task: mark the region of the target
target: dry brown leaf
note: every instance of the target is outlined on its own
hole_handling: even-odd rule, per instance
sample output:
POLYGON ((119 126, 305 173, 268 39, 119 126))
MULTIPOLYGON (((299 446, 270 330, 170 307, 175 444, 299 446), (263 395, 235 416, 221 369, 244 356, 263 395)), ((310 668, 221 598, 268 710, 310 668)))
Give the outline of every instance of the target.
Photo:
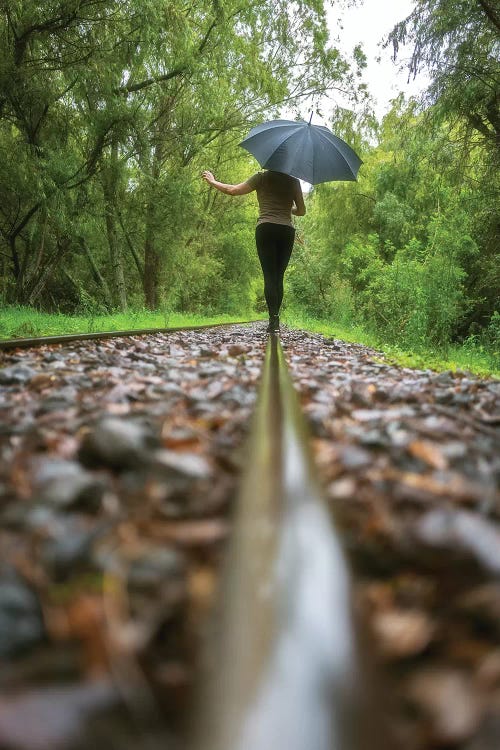
POLYGON ((448 467, 448 461, 437 445, 429 441, 417 440, 410 443, 407 448, 408 451, 412 456, 421 460, 430 466, 438 470, 446 470, 448 467))
POLYGON ((165 522, 159 521, 155 521, 151 523, 142 524, 141 528, 145 531, 150 534, 152 538, 165 540, 185 547, 209 546, 224 540, 227 536, 229 531, 229 526, 227 522, 220 519, 212 518, 211 519, 172 521, 165 522))

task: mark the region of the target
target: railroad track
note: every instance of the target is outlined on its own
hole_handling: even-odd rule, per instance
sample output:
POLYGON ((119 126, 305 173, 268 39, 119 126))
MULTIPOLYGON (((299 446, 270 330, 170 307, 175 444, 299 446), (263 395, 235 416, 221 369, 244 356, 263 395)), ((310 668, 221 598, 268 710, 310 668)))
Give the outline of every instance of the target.
MULTIPOLYGON (((222 593, 213 630, 217 635, 209 639, 206 655, 216 660, 217 668, 202 673, 193 714, 199 718, 187 745, 193 750, 263 750, 281 747, 291 750, 358 750, 375 744, 365 745, 357 729, 368 721, 358 683, 358 656, 352 619, 349 575, 340 544, 318 486, 308 444, 308 437, 278 335, 269 335, 260 388, 249 441, 249 459, 243 478, 221 585, 222 593)), ((218 326, 199 326, 189 328, 151 329, 20 339, 0 342, 0 350, 24 349, 47 345, 203 329, 218 326)))
POLYGON ((257 321, 240 321, 232 324, 227 323, 209 324, 205 325, 163 328, 131 329, 126 330, 83 333, 23 338, 16 338, 0 340, 0 351, 7 351, 20 348, 25 349, 47 345, 55 345, 81 341, 96 341, 124 337, 133 337, 157 334, 170 334, 185 331, 193 331, 224 327, 234 325, 245 325, 257 321))
MULTIPOLYGON (((471 737, 480 737, 485 749, 498 747, 499 730, 494 718, 498 588, 494 584, 499 568, 496 479, 498 383, 450 374, 403 370, 382 363, 366 348, 294 332, 268 338, 261 326, 238 330, 225 323, 208 336, 186 330, 112 332, 71 337, 69 346, 28 350, 32 342, 6 341, 0 382, 13 390, 0 395, 1 432, 0 513, 7 523, 5 560, 21 564, 15 590, 30 608, 33 595, 51 615, 47 628, 34 624, 54 655, 61 638, 87 645, 99 670, 114 678, 103 695, 128 709, 142 740, 132 746, 157 750, 173 746, 158 739, 158 731, 185 738, 175 750, 355 750, 452 746, 469 750, 471 737), (104 531, 107 536, 85 557, 83 570, 97 571, 99 592, 92 588, 66 602, 58 600, 64 581, 81 574, 65 560, 83 548, 67 546, 74 528, 85 545, 104 531), (229 502, 234 511, 220 589, 192 699, 193 655, 213 592, 214 573, 228 528, 225 515, 229 502), (308 447, 309 439, 284 356, 300 386, 328 503, 322 499, 308 447), (233 504, 234 476, 244 454, 231 452, 251 425, 237 503, 233 504), (329 510, 334 505, 354 573, 352 584, 339 536, 329 510), (74 493, 100 482, 106 490, 102 500, 74 493), (62 471, 53 497, 37 479, 62 471), (102 413, 111 445, 98 439, 102 413), (152 590, 159 592, 153 610, 142 613, 142 603, 150 604, 152 590), (137 589, 145 572, 154 571, 147 590, 137 589), (351 587, 365 628, 353 617, 351 587), (117 338, 113 343, 71 344, 88 339, 117 338), (362 630, 366 630, 373 653, 368 661, 362 630), (34 486, 38 508, 24 503, 34 486), (185 715, 193 730, 182 734, 180 725, 185 715), (390 743, 380 718, 399 740, 390 743), (155 623, 167 628, 156 641, 155 623), (372 655, 379 666, 373 684, 372 655)), ((87 672, 74 667, 76 691, 88 689, 98 708, 103 697, 87 687, 87 672)), ((18 685, 15 671, 0 677, 0 685, 18 685)), ((67 343, 67 337, 36 340, 36 344, 67 343)), ((30 674, 30 651, 22 667, 30 674)), ((77 746, 105 749, 91 741, 77 746)))
POLYGON ((200 723, 191 746, 197 750, 269 750, 276 747, 291 750, 356 750, 389 746, 369 731, 374 717, 360 680, 360 663, 352 612, 350 577, 340 543, 318 485, 308 443, 308 435, 278 336, 269 336, 256 410, 253 419, 247 468, 244 473, 221 587, 220 608, 207 654, 218 667, 207 676, 200 698, 200 723))

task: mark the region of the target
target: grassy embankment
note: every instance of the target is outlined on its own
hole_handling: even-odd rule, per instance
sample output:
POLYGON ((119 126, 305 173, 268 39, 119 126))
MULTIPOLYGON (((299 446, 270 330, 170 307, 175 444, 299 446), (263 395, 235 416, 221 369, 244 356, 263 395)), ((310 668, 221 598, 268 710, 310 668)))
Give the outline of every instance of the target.
MULTIPOLYGON (((227 315, 206 316, 176 313, 168 311, 162 312, 137 311, 124 314, 71 316, 60 314, 42 313, 32 309, 10 306, 0 311, 0 340, 21 337, 37 337, 45 335, 55 335, 131 329, 192 326, 255 319, 261 316, 250 311, 238 317, 227 315)), ((283 322, 292 327, 319 333, 350 342, 363 344, 383 352, 386 360, 400 365, 422 369, 445 370, 465 370, 480 376, 492 376, 500 378, 500 352, 488 351, 479 347, 472 348, 451 346, 445 352, 425 351, 411 352, 386 343, 360 327, 346 328, 288 311, 283 317, 283 322)))
POLYGON ((454 372, 458 370, 467 371, 481 377, 492 377, 500 378, 500 347, 495 351, 478 346, 472 347, 453 345, 449 345, 445 351, 434 351, 430 349, 424 349, 417 351, 409 351, 394 345, 387 344, 380 338, 358 326, 347 328, 324 321, 317 320, 294 312, 288 312, 283 315, 283 322, 292 327, 306 330, 349 342, 363 344, 379 351, 385 355, 384 361, 416 369, 431 369, 437 371, 449 370, 454 372))
POLYGON ((94 332, 154 328, 186 327, 216 323, 235 322, 239 320, 249 320, 260 317, 251 312, 238 316, 222 315, 204 316, 166 311, 152 312, 146 310, 132 311, 125 313, 86 315, 66 315, 59 313, 44 313, 33 309, 15 306, 9 306, 0 311, 0 340, 15 338, 23 338, 94 332))

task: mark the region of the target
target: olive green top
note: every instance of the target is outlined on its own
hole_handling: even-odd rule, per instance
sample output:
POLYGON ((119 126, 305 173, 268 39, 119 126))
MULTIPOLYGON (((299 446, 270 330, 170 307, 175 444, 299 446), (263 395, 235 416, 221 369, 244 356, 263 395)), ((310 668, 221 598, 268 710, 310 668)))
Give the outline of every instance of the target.
POLYGON ((256 191, 259 205, 259 215, 257 224, 268 222, 278 224, 293 226, 291 211, 295 197, 300 189, 300 184, 298 179, 285 174, 268 170, 264 172, 258 172, 247 180, 247 184, 256 191))

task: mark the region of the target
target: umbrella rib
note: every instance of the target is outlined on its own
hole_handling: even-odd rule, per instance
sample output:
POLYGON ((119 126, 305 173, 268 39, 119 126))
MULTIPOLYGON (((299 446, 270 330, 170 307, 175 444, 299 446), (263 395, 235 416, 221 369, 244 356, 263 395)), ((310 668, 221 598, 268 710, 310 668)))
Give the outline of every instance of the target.
MULTIPOLYGON (((288 139, 297 134, 300 130, 296 127, 290 133, 286 134, 279 144, 269 156, 262 160, 258 159, 260 165, 264 168, 266 163, 272 158, 275 151, 283 145, 288 139)), ((261 133, 254 133, 256 134, 251 134, 239 145, 253 153, 248 147, 254 138, 258 139, 261 133)), ((285 127, 290 128, 295 125, 300 125, 303 123, 299 123, 283 121, 283 124, 280 123, 279 128, 285 127)))
MULTIPOLYGON (((350 169, 353 170, 353 168, 349 162, 348 158, 347 158, 333 141, 329 138, 327 134, 322 132, 318 128, 315 132, 319 135, 331 145, 334 145, 337 149, 338 153, 350 169)), ((357 159, 362 163, 362 162, 348 144, 344 144, 352 151, 353 156, 357 159)), ((331 135, 335 137, 333 133, 331 135)))
MULTIPOLYGON (((278 148, 281 148, 286 141, 298 133, 295 131, 286 136, 281 142, 278 148)), ((272 158, 278 149, 276 149, 271 156, 267 159, 266 163, 272 158)))
POLYGON ((324 133, 317 128, 316 133, 326 140, 328 143, 332 144, 336 147, 338 152, 345 162, 350 169, 354 168, 350 165, 348 157, 340 150, 343 146, 347 147, 351 153, 349 157, 352 155, 361 165, 364 162, 359 157, 355 151, 344 141, 333 133, 324 133), (340 145, 336 143, 329 138, 330 135, 337 140, 340 141, 340 145))

